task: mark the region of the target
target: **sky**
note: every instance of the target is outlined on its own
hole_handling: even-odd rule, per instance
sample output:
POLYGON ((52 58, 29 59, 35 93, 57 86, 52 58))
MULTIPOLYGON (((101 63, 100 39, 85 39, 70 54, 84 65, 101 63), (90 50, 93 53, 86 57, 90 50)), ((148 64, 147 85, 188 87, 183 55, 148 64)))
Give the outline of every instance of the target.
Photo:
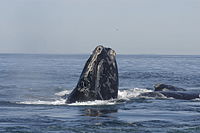
POLYGON ((0 53, 37 53, 60 54, 85 54, 89 53, 98 45, 102 45, 113 48, 118 54, 151 54, 196 55, 200 55, 200 0, 0 0, 0 53))

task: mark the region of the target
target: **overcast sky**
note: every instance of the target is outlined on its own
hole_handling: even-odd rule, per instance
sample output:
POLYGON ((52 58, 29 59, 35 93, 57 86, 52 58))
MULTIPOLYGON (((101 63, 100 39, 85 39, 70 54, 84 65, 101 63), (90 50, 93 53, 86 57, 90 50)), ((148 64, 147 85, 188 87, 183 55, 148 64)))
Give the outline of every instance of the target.
POLYGON ((99 44, 111 47, 119 53, 122 54, 196 54, 200 55, 200 0, 0 0, 0 53, 45 53, 64 54, 89 53, 99 44))

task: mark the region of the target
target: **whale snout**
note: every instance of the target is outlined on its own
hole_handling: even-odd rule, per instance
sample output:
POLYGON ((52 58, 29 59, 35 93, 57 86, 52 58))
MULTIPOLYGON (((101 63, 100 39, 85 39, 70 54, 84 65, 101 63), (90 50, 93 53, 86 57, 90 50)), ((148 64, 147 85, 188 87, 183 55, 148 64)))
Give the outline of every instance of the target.
POLYGON ((117 98, 118 92, 118 72, 117 63, 115 58, 116 54, 116 52, 110 48, 105 47, 101 45, 99 45, 94 49, 92 54, 87 61, 82 72, 79 80, 76 87, 71 93, 68 98, 66 102, 69 103, 86 101, 101 100, 107 100, 117 98))
POLYGON ((93 52, 93 56, 99 56, 100 59, 106 58, 106 57, 112 60, 114 60, 116 56, 116 53, 113 49, 105 47, 101 45, 100 45, 96 47, 93 52))

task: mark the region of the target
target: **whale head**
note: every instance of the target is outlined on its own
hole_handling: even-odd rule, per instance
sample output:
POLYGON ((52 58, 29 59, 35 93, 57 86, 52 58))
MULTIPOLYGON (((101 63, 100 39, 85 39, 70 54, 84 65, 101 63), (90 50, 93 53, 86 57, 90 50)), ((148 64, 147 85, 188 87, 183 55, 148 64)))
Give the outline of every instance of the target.
POLYGON ((70 103, 87 101, 102 100, 107 100, 117 98, 118 92, 118 71, 116 59, 116 55, 115 51, 110 48, 107 48, 100 45, 96 47, 91 55, 87 61, 84 68, 82 72, 79 80, 75 88, 71 93, 68 98, 67 97, 66 103, 70 103))

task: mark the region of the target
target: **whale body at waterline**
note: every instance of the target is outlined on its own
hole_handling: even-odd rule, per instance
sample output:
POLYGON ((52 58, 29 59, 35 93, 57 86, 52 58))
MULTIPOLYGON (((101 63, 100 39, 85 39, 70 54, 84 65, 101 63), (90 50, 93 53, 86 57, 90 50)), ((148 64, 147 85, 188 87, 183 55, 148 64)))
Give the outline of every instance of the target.
POLYGON ((118 94, 118 83, 119 85, 118 76, 118 71, 116 59, 116 55, 115 51, 110 48, 107 48, 100 45, 96 47, 91 55, 87 61, 84 68, 82 72, 79 80, 75 88, 68 97, 66 101, 66 103, 82 102, 86 101, 103 100, 108 100, 117 98, 118 94))
POLYGON ((169 98, 179 99, 188 100, 199 98, 200 98, 200 90, 188 90, 178 87, 173 86, 171 85, 161 84, 158 84, 154 85, 154 92, 148 92, 140 94, 139 96, 152 97, 164 97, 162 96, 169 98))
MULTIPOLYGON (((105 100, 116 99, 118 95, 118 88, 119 84, 118 73, 118 69, 116 59, 116 55, 115 51, 110 48, 107 48, 100 45, 96 47, 91 55, 87 61, 82 72, 78 82, 75 88, 70 94, 68 97, 65 94, 64 98, 67 98, 66 103, 83 102, 88 101, 101 100, 105 100)), ((182 88, 164 84, 158 84, 154 85, 154 91, 152 92, 146 92, 139 95, 139 97, 145 96, 146 97, 163 97, 171 98, 188 100, 198 98, 200 97, 200 90, 196 90, 186 91, 188 90, 182 88)))

